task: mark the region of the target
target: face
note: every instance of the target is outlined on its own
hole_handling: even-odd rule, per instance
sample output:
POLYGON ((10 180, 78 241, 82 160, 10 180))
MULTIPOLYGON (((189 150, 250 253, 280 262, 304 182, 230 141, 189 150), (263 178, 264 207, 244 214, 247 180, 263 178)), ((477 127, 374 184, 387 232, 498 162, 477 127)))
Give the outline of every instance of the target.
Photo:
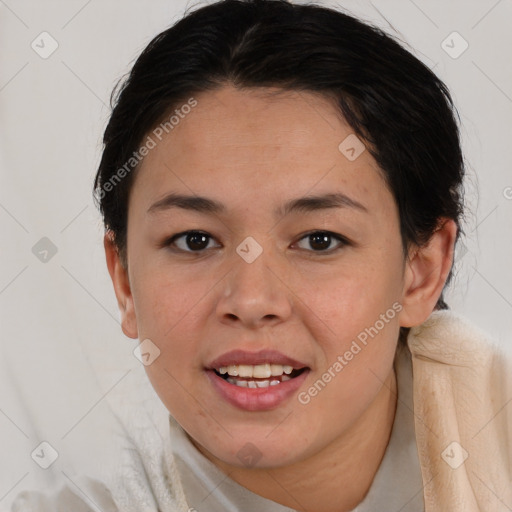
POLYGON ((150 151, 136 175, 129 202, 127 241, 129 292, 126 299, 133 306, 122 322, 125 333, 142 341, 149 339, 161 352, 145 371, 165 406, 200 447, 227 464, 242 466, 247 450, 252 450, 257 467, 277 467, 307 459, 345 435, 375 400, 391 370, 402 316, 400 309, 406 285, 397 207, 371 154, 351 139, 339 146, 353 132, 328 100, 311 93, 288 92, 269 96, 263 88, 241 91, 229 87, 195 96, 197 105, 150 151), (207 198, 210 202, 172 201, 170 194, 207 198))

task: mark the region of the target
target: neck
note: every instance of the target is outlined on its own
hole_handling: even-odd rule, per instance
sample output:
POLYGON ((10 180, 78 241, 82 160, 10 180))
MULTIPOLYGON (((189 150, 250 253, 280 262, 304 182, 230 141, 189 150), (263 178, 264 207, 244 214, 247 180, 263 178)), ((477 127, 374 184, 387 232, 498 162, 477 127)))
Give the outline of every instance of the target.
POLYGON ((298 511, 347 512, 356 507, 366 496, 381 463, 389 441, 395 416, 397 400, 397 385, 395 372, 394 367, 371 405, 349 430, 335 440, 320 452, 313 456, 289 466, 269 469, 250 469, 231 466, 218 459, 191 440, 199 450, 218 467, 240 485, 261 496, 298 511))

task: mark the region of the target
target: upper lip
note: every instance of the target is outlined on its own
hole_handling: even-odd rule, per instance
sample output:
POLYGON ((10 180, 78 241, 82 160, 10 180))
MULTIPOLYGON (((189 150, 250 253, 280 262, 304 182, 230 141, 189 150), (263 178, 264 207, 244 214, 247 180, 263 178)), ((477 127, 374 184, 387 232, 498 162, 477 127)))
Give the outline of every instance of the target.
POLYGON ((250 352, 239 349, 227 352, 218 357, 207 365, 207 369, 216 369, 232 365, 238 365, 242 364, 249 365, 255 365, 268 363, 273 364, 287 365, 291 366, 295 369, 299 369, 307 367, 307 365, 301 362, 283 354, 281 352, 274 350, 261 350, 257 352, 250 352))

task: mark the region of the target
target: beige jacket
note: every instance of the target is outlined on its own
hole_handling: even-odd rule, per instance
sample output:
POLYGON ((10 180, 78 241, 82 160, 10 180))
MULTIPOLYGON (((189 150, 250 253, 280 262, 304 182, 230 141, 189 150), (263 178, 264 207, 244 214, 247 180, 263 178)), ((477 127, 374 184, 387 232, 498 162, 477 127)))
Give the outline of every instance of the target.
MULTIPOLYGON (((433 312, 426 322, 410 331, 408 341, 412 356, 415 426, 419 460, 423 477, 425 512, 499 512, 512 511, 512 409, 511 362, 485 334, 462 316, 447 310, 433 312)), ((151 388, 142 369, 139 382, 126 397, 109 397, 111 407, 123 431, 125 447, 120 453, 115 471, 101 478, 74 477, 75 486, 64 484, 56 493, 24 492, 17 496, 11 512, 91 512, 191 512, 185 498, 171 450, 168 413, 151 388)))

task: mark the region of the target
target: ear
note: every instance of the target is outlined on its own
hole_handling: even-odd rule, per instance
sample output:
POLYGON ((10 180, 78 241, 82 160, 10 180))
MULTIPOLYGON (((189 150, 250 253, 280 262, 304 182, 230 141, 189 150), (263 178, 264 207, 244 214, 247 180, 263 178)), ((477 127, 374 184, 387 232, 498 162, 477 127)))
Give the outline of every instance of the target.
POLYGON ((437 229, 432 236, 427 245, 419 248, 415 246, 410 252, 406 263, 402 304, 403 308, 400 313, 399 319, 401 327, 413 327, 421 324, 430 316, 441 294, 452 265, 457 231, 457 224, 451 219, 441 218, 437 229))
POLYGON ((117 300, 121 315, 121 324, 123 332, 126 336, 134 339, 138 338, 138 333, 133 300, 127 270, 122 264, 118 249, 114 241, 113 232, 107 231, 104 237, 104 245, 108 270, 112 280, 117 300))

